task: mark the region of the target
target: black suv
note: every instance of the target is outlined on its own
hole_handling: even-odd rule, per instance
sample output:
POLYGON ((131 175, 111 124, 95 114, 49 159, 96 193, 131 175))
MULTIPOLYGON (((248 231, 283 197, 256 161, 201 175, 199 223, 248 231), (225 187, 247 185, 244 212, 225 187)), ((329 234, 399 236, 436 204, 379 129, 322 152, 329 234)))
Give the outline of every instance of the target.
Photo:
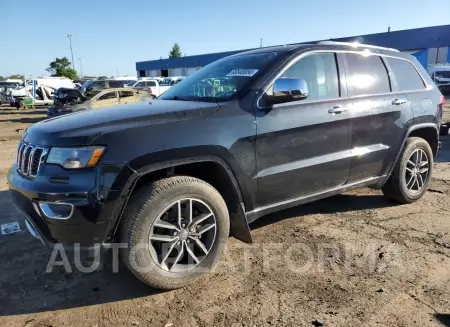
POLYGON ((360 187, 380 188, 386 196, 401 203, 411 203, 422 197, 430 182, 434 159, 439 147, 438 135, 443 99, 438 89, 414 57, 391 49, 362 45, 323 42, 312 44, 265 48, 238 54, 216 61, 169 89, 156 100, 72 114, 43 121, 28 128, 18 146, 17 161, 7 173, 12 200, 25 218, 29 231, 48 245, 59 243, 66 245, 78 243, 89 248, 96 244, 126 243, 120 257, 136 276, 149 285, 164 289, 173 289, 190 283, 211 269, 218 260, 230 234, 245 242, 252 242, 248 224, 267 214, 360 187))

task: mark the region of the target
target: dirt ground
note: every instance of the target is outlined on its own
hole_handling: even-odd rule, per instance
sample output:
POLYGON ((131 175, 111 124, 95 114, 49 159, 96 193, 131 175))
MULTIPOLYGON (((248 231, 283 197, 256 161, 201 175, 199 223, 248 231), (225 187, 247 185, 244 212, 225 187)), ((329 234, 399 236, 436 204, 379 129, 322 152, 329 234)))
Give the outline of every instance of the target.
POLYGON ((43 111, 35 110, 21 114, 4 108, 0 112, 0 223, 19 221, 22 231, 9 235, 0 235, 0 326, 16 327, 109 326, 356 326, 450 326, 450 136, 443 138, 443 149, 436 160, 434 175, 429 191, 421 201, 411 205, 398 205, 384 199, 379 191, 364 189, 331 198, 262 218, 251 226, 255 244, 246 245, 230 237, 226 254, 214 272, 189 287, 169 292, 158 292, 143 285, 121 266, 118 273, 112 273, 110 268, 88 274, 78 272, 66 273, 60 266, 51 273, 44 272, 52 251, 30 236, 19 213, 14 209, 8 197, 6 178, 7 170, 15 158, 15 152, 20 130, 41 118, 43 111))

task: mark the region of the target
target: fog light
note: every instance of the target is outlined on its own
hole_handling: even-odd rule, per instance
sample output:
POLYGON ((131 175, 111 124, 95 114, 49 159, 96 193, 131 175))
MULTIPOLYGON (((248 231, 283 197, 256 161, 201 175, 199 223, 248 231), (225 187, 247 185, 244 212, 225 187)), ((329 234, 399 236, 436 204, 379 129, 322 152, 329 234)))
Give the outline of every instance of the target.
POLYGON ((62 219, 60 220, 68 219, 72 216, 73 210, 74 208, 72 204, 56 202, 39 202, 39 206, 43 213, 47 218, 54 219, 62 219))

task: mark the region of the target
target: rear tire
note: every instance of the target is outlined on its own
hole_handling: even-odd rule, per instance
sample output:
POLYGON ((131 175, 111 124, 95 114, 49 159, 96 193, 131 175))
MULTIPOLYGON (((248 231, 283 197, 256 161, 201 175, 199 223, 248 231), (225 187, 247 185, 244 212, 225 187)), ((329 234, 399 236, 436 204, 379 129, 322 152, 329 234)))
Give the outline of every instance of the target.
POLYGON ((152 287, 166 290, 179 288, 189 284, 198 279, 215 267, 225 246, 228 239, 230 224, 227 206, 218 191, 209 184, 199 179, 185 176, 175 176, 153 182, 135 195, 127 207, 121 229, 121 241, 129 246, 125 249, 121 249, 121 257, 124 263, 137 278, 152 287))
POLYGON ((390 177, 386 183, 382 188, 384 195, 389 198, 400 203, 405 204, 414 202, 421 198, 425 193, 431 180, 433 164, 433 154, 429 143, 424 139, 417 137, 412 137, 407 139, 402 153, 390 177))
POLYGON ((449 126, 447 125, 441 125, 440 130, 439 136, 440 135, 441 136, 445 136, 449 134, 449 126))

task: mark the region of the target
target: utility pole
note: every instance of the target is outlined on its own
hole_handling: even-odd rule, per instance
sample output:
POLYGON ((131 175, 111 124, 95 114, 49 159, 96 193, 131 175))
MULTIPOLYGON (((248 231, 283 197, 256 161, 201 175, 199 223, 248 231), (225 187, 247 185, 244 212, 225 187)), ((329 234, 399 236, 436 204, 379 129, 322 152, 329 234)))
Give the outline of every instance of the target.
POLYGON ((82 66, 82 58, 77 58, 79 59, 80 67, 80 79, 83 75, 82 66))
POLYGON ((72 65, 74 70, 75 70, 74 61, 73 55, 72 42, 72 35, 70 34, 68 34, 67 37, 69 40, 71 53, 72 65))

